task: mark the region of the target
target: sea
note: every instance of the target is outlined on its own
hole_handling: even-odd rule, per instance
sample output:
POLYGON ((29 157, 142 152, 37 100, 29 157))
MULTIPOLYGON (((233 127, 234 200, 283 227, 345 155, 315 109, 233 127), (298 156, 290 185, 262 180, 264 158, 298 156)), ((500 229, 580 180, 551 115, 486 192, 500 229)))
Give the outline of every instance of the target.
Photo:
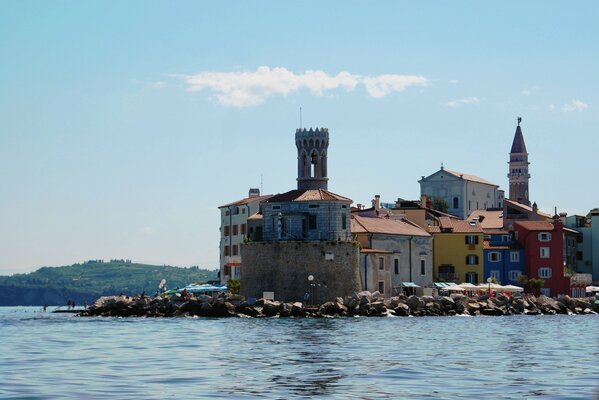
POLYGON ((414 399, 599 399, 599 315, 479 317, 379 317, 303 319, 279 318, 252 319, 248 318, 215 319, 199 318, 122 318, 88 317, 51 313, 53 306, 45 312, 40 307, 0 307, 0 399, 414 399))

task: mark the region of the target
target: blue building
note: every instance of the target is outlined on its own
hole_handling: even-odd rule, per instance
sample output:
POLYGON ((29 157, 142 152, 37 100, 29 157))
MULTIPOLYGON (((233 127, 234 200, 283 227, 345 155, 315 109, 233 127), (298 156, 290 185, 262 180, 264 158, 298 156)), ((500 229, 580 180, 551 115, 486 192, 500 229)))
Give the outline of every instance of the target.
POLYGON ((513 240, 513 236, 509 231, 501 230, 485 230, 485 237, 483 250, 484 262, 484 282, 488 277, 495 278, 501 285, 520 285, 517 281, 519 275, 524 274, 524 250, 518 243, 513 240))

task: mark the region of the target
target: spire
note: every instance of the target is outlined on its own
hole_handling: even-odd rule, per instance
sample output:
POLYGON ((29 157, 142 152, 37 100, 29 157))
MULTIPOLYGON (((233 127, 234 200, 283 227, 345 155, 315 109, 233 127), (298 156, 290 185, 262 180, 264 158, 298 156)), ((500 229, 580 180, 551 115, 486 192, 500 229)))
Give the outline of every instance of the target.
POLYGON ((522 118, 518 116, 518 126, 517 126, 513 142, 510 153, 527 153, 526 148, 522 132, 520 125, 522 118))

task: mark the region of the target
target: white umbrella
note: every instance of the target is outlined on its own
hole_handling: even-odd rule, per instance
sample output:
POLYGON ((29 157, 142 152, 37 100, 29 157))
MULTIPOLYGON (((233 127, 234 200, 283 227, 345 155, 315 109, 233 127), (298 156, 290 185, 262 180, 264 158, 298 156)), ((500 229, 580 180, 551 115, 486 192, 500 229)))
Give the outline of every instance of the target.
POLYGON ((460 283, 462 284, 457 285, 465 290, 476 290, 477 288, 477 286, 471 283, 460 283))
POLYGON ((504 287, 500 285, 493 283, 486 283, 484 284, 479 284, 479 285, 475 287, 475 289, 483 291, 488 291, 490 288, 490 290, 499 291, 504 287))
POLYGON ((503 286, 501 290, 507 292, 521 292, 525 290, 521 287, 520 287, 513 285, 505 285, 507 286, 503 286))
POLYGON ((599 291, 599 286, 588 286, 587 285, 586 290, 587 293, 599 291))

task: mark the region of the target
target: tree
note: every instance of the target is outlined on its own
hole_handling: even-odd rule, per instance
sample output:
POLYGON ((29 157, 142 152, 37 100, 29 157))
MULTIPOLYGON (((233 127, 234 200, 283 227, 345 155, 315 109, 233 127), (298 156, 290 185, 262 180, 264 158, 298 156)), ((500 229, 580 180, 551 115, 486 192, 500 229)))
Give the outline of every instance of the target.
POLYGON ((240 280, 238 279, 229 279, 227 283, 227 287, 230 293, 235 294, 239 294, 240 292, 240 280))
POLYGON ((541 278, 530 278, 532 279, 528 279, 528 285, 535 295, 539 295, 540 290, 544 285, 545 284, 545 280, 541 278))
POLYGON ((439 197, 434 197, 432 203, 432 209, 445 213, 447 213, 449 208, 448 204, 443 198, 439 197))

